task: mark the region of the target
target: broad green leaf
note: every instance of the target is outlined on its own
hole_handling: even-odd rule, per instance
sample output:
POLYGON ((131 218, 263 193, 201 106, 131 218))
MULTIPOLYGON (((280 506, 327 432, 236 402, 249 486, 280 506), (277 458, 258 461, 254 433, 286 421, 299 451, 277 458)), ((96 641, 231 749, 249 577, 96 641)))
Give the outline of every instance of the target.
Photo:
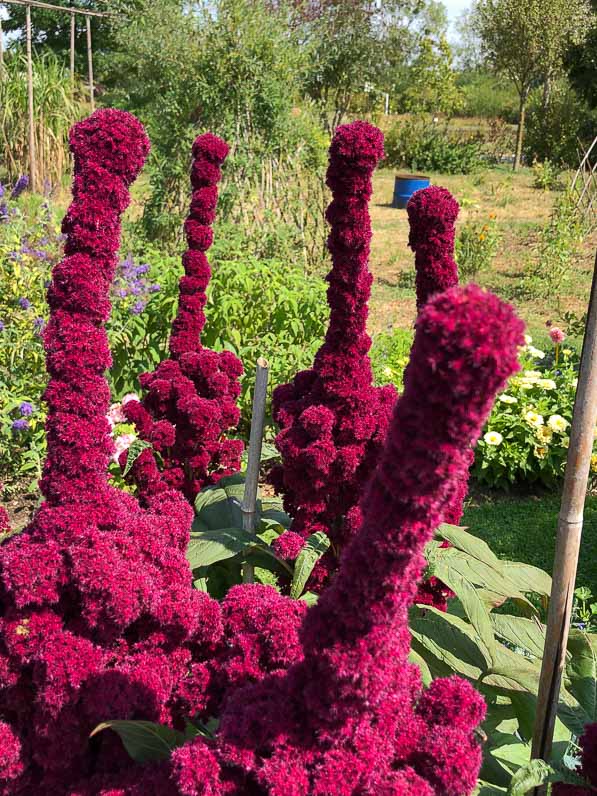
POLYGON ((411 611, 410 627, 413 638, 436 658, 447 665, 450 669, 473 680, 477 680, 483 674, 489 671, 488 662, 484 653, 480 648, 473 628, 469 623, 457 617, 428 606, 421 606, 421 610, 411 611))
POLYGON ((127 476, 129 473, 134 463, 145 449, 152 448, 151 443, 141 439, 135 439, 127 450, 127 458, 123 474, 123 476, 127 476))
POLYGON ((578 701, 592 722, 597 721, 597 634, 588 634, 576 629, 571 629, 568 644, 569 659, 566 666, 566 674, 569 679, 568 690, 578 701))
POLYGON ((509 561, 502 561, 501 563, 510 579, 518 586, 519 590, 526 593, 533 592, 550 598, 551 593, 552 579, 546 572, 541 569, 525 563, 509 561))
POLYGON ((504 794, 507 794, 507 790, 496 785, 491 784, 483 781, 479 781, 478 787, 473 796, 504 796, 504 794))
POLYGON ((172 728, 147 721, 135 720, 115 720, 101 723, 91 732, 90 738, 104 730, 110 729, 117 733, 121 739, 125 748, 132 759, 140 763, 169 759, 172 750, 185 742, 185 736, 172 728))
POLYGON ((315 605, 318 601, 319 595, 310 591, 308 591, 303 593, 299 599, 304 601, 310 606, 315 605))
POLYGON ((493 552, 487 543, 472 534, 468 533, 465 528, 457 526, 445 524, 441 524, 437 530, 435 535, 445 540, 450 542, 452 547, 468 554, 469 556, 485 563, 491 567, 497 569, 501 569, 501 562, 493 552))
POLYGON ((483 678, 483 683, 507 691, 520 691, 535 694, 537 693, 541 662, 535 659, 529 659, 501 645, 497 645, 492 671, 483 678))
POLYGON ((543 760, 534 759, 516 771, 512 778, 508 792, 508 796, 526 796, 531 789, 547 782, 549 777, 554 771, 552 767, 543 760))
POLYGON ((216 562, 231 558, 245 550, 254 543, 256 537, 248 532, 236 527, 231 527, 191 533, 191 539, 187 548, 186 556, 192 569, 207 566, 216 562))
POLYGON ((296 599, 300 597, 311 573, 316 563, 330 547, 330 539, 324 532, 318 532, 308 537, 305 545, 299 554, 295 562, 293 578, 290 588, 290 597, 296 599))
POLYGON ((496 643, 489 613, 472 584, 456 570, 450 566, 450 558, 439 558, 435 562, 435 575, 451 589, 458 597, 471 624, 478 635, 480 641, 484 646, 484 656, 488 664, 492 662, 496 643))
POLYGON ((545 627, 536 620, 504 614, 492 614, 491 619, 495 632, 499 636, 514 645, 525 650, 532 655, 538 658, 542 659, 545 640, 545 627))
POLYGON ((411 649, 408 658, 409 662, 417 665, 420 669, 422 682, 425 686, 429 686, 433 679, 429 666, 422 656, 415 650, 411 649))

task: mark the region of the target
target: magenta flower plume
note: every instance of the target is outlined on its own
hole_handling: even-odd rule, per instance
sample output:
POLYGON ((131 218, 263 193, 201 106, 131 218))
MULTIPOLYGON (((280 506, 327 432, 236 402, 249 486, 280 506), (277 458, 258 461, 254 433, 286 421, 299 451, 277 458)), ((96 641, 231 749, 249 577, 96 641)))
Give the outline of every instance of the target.
POLYGON ((414 193, 406 206, 410 225, 409 246, 415 253, 417 309, 421 310, 433 295, 458 285, 458 272, 454 256, 455 224, 459 211, 458 203, 447 189, 436 186, 431 186, 414 193))
POLYGON ((298 373, 292 383, 276 388, 273 398, 273 413, 280 430, 275 442, 282 457, 282 464, 272 472, 272 483, 284 497, 285 508, 293 517, 292 531, 304 538, 316 531, 324 530, 339 547, 358 526, 358 503, 365 483, 376 463, 396 395, 393 387, 374 388, 368 352, 371 344, 366 325, 372 276, 368 268, 371 234, 368 204, 372 191, 372 173, 383 152, 383 135, 378 129, 365 122, 357 121, 337 129, 331 145, 327 179, 333 198, 326 214, 331 227, 328 243, 333 265, 327 277, 330 318, 325 341, 316 356, 312 369, 298 373))
MULTIPOLYGON (((407 210, 410 226, 409 245, 415 253, 417 308, 419 312, 433 296, 458 284, 458 271, 454 256, 455 224, 459 211, 459 204, 447 189, 435 185, 415 192, 408 203, 407 210)), ((431 605, 440 610, 447 610, 448 600, 454 594, 439 580, 432 576, 421 581, 415 599, 417 603, 431 605)), ((462 516, 464 503, 468 490, 469 471, 474 459, 472 448, 469 452, 469 466, 460 481, 452 485, 452 493, 444 515, 444 521, 449 524, 458 524, 462 516)))
MULTIPOLYGON (((0 534, 4 534, 10 531, 10 520, 8 512, 4 506, 0 505, 0 534)), ((1 494, 4 485, 0 482, 0 492, 1 494)))
POLYGON ((582 772, 592 786, 597 787, 597 723, 592 723, 585 726, 585 730, 583 735, 580 740, 580 745, 582 752, 582 772))
MULTIPOLYGON (((111 360, 104 324, 110 313, 109 290, 117 263, 121 214, 129 202, 128 189, 146 159, 150 144, 140 123, 130 113, 101 109, 71 129, 70 144, 75 163, 73 200, 62 225, 66 236, 64 260, 55 267, 48 294, 50 320, 44 335, 49 383, 46 391, 48 452, 41 487, 46 498, 28 527, 0 547, 0 790, 4 796, 114 793, 119 777, 130 780, 130 763, 118 739, 106 731, 90 743, 89 734, 99 722, 115 718, 142 718, 182 727, 183 716, 200 715, 205 703, 205 677, 201 662, 219 641, 223 631, 219 605, 207 595, 194 590, 185 554, 193 511, 178 491, 163 491, 142 509, 134 498, 109 486, 107 468, 113 449, 107 415, 111 395, 104 374, 111 360)), ((150 787, 145 775, 137 774, 139 789, 129 793, 166 794, 168 790, 150 787)))
POLYGON ((191 501, 202 487, 239 470, 243 446, 240 440, 226 438, 225 434, 237 425, 240 415, 236 402, 240 392, 239 378, 243 370, 239 359, 228 351, 219 353, 202 347, 200 337, 205 321, 206 290, 211 274, 206 252, 213 242, 213 225, 218 195, 217 184, 221 178, 220 168, 228 153, 228 144, 214 135, 207 133, 196 138, 193 147, 193 163, 191 172, 192 200, 185 228, 189 248, 183 255, 184 275, 180 280, 178 313, 173 323, 170 344, 171 358, 161 362, 154 372, 143 374, 139 379, 146 393, 141 402, 131 401, 124 408, 125 416, 136 425, 139 435, 153 446, 163 460, 163 472, 159 471, 151 452, 147 449, 133 466, 133 475, 141 495, 146 497, 168 487, 177 488, 191 501))
POLYGON ((405 376, 405 392, 396 406, 384 450, 361 503, 363 522, 360 531, 345 548, 336 577, 306 615, 301 632, 304 659, 288 670, 241 689, 229 697, 220 727, 219 756, 223 769, 245 776, 244 788, 233 793, 326 795, 465 796, 475 788, 482 755, 473 731, 485 714, 484 702, 469 684, 457 677, 435 681, 426 691, 422 687, 418 668, 407 661, 410 643, 408 612, 423 566, 423 548, 443 518, 452 487, 466 469, 469 448, 479 436, 497 391, 517 368, 517 348, 522 342, 523 325, 509 306, 473 285, 445 292, 433 299, 419 315, 411 358, 405 376))

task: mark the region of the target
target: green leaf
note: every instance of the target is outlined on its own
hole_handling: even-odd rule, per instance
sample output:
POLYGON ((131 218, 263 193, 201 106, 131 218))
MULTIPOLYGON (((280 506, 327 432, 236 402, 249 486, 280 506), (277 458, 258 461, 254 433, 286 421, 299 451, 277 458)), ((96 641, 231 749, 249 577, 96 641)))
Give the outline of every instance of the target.
POLYGON ((491 620, 496 634, 500 637, 540 659, 543 657, 543 653, 545 641, 545 627, 536 620, 503 614, 491 614, 491 620))
POLYGON ((552 579, 546 572, 537 567, 522 562, 502 561, 501 563, 505 570, 508 577, 518 586, 519 590, 526 593, 533 592, 550 598, 551 593, 552 579))
POLYGON ((296 599, 300 597, 311 573, 316 563, 330 547, 330 539, 324 532, 318 532, 308 537, 305 545, 299 554, 295 562, 293 578, 290 588, 290 597, 296 599))
POLYGON ((128 449, 126 464, 123 472, 123 476, 127 476, 131 469, 134 463, 145 449, 152 447, 151 443, 141 439, 135 439, 128 449))
POLYGON ((186 556, 192 569, 207 566, 216 562, 231 558, 242 552, 255 542, 256 536, 240 528, 230 527, 191 533, 191 539, 187 548, 186 556))
POLYGON ((305 601, 310 607, 318 602, 319 595, 310 591, 308 591, 303 593, 299 599, 305 601))
POLYGON ((566 674, 569 679, 568 690, 577 700, 592 721, 597 721, 597 634, 588 634, 576 629, 571 629, 568 644, 569 659, 566 666, 566 674))
POLYGON ((501 568, 501 562, 485 542, 472 534, 468 533, 466 529, 458 526, 445 524, 441 524, 436 532, 436 536, 451 543, 452 547, 466 553, 473 558, 483 562, 496 569, 501 568))
POLYGON ((508 792, 508 796, 525 796, 533 788, 541 785, 547 782, 550 776, 554 771, 552 767, 544 761, 539 759, 534 759, 516 771, 512 778, 508 792))
POLYGON ((489 671, 485 654, 480 648, 475 632, 469 623, 457 617, 428 606, 424 606, 411 612, 410 625, 412 636, 420 645, 418 651, 429 661, 426 655, 421 652, 421 647, 426 650, 439 661, 447 665, 449 669, 476 681, 482 674, 489 671))
POLYGON ((419 653, 411 648, 408 658, 409 662, 417 665, 420 670, 423 685, 427 687, 431 684, 433 677, 430 669, 427 663, 419 653))
POLYGON ((117 733, 121 739, 125 748, 132 759, 139 763, 169 759, 172 750, 184 743, 185 739, 183 734, 169 727, 147 721, 135 720, 115 720, 101 723, 90 733, 91 738, 103 730, 110 729, 117 733))
POLYGON ((484 781, 480 780, 478 785, 478 789, 475 791, 474 796, 504 796, 507 792, 505 788, 502 788, 484 781))
POLYGON ((434 574, 452 590, 458 597, 471 624, 477 633, 485 649, 485 658, 490 666, 493 659, 496 643, 489 613, 471 582, 450 566, 450 557, 443 558, 439 552, 434 564, 434 574))

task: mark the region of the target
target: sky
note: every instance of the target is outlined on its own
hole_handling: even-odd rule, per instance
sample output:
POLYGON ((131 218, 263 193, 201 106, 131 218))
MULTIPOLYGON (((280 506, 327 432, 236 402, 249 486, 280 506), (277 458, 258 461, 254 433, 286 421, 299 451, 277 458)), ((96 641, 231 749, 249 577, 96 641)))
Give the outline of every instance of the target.
POLYGON ((450 21, 453 22, 460 14, 464 10, 470 7, 471 3, 471 0, 442 0, 443 3, 447 10, 450 21))

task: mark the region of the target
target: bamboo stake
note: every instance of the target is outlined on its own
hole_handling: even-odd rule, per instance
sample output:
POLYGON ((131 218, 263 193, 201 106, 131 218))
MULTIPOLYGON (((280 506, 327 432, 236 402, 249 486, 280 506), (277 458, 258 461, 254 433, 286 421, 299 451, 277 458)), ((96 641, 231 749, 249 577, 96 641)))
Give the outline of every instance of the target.
POLYGON ((70 28, 70 69, 71 89, 71 93, 74 97, 75 79, 75 38, 76 32, 75 23, 76 19, 74 13, 71 13, 70 28))
MULTIPOLYGON (((263 437, 269 366, 268 361, 261 357, 257 360, 255 391, 254 390, 247 468, 246 472, 244 493, 241 508, 243 529, 251 533, 255 531, 256 505, 263 437)), ((243 580, 247 583, 254 583, 254 569, 252 564, 245 564, 243 568, 243 580)))
MULTIPOLYGON (((541 671, 531 757, 548 761, 551 751, 561 682, 565 661, 583 522, 583 516, 597 414, 597 257, 596 259, 582 352, 577 392, 574 407, 569 447, 557 534, 552 587, 548 615, 545 646, 541 671)), ((545 788, 534 788, 535 796, 546 793, 545 788)))
POLYGON ((28 128, 30 171, 30 186, 32 191, 35 191, 37 186, 37 169, 35 143, 34 118, 33 76, 32 59, 32 40, 31 17, 31 9, 29 5, 26 8, 26 42, 27 64, 28 117, 28 128))
POLYGON ((86 18, 87 38, 88 73, 89 81, 90 101, 92 113, 95 109, 94 92, 93 65, 92 46, 91 23, 91 19, 88 15, 86 18))

